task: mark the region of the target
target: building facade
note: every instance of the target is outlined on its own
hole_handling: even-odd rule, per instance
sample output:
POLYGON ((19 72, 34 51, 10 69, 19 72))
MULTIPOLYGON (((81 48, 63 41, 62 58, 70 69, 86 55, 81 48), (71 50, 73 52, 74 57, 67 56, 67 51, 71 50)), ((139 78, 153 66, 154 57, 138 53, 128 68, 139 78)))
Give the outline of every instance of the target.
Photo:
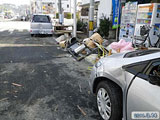
POLYGON ((54 17, 55 17, 57 9, 55 8, 57 8, 56 1, 57 0, 31 0, 31 6, 30 4, 31 8, 31 13, 34 14, 49 14, 53 16, 54 17))
MULTIPOLYGON (((59 11, 59 0, 31 0, 31 8, 32 14, 50 14, 54 17, 56 17, 56 13, 60 12, 59 11)), ((73 11, 73 1, 75 0, 61 0, 62 6, 62 10, 64 14, 67 13, 71 13, 72 15, 73 11)), ((77 11, 81 11, 81 6, 80 8, 81 2, 83 0, 77 0, 77 11)))
MULTIPOLYGON (((94 19, 95 23, 95 28, 96 26, 99 27, 100 19, 104 16, 108 18, 110 18, 112 10, 112 0, 95 0, 95 8, 94 15, 95 21, 94 19)), ((89 14, 90 0, 82 0, 82 7, 81 14, 81 18, 84 22, 88 22, 89 20, 89 14)))

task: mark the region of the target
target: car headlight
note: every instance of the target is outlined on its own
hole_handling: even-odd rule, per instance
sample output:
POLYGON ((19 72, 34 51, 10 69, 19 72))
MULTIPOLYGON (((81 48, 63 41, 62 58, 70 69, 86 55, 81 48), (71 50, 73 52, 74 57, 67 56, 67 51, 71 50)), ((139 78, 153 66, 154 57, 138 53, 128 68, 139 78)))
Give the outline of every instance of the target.
POLYGON ((102 64, 99 60, 95 65, 96 68, 100 67, 102 64))

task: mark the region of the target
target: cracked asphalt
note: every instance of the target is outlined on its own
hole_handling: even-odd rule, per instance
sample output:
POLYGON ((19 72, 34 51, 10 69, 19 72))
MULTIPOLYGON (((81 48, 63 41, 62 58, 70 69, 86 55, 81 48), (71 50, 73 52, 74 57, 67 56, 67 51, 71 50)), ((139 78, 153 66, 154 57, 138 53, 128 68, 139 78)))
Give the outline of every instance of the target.
POLYGON ((90 66, 87 62, 83 61, 79 62, 75 61, 68 53, 61 50, 55 43, 55 37, 40 36, 31 38, 29 32, 29 23, 25 22, 9 22, 5 23, 0 23, 0 120, 99 120, 100 118, 97 111, 95 99, 95 96, 91 94, 89 89, 88 80, 91 72, 86 69, 90 66), (85 116, 78 107, 80 107, 86 114, 85 116), (14 26, 15 24, 19 25, 18 27, 14 26), (24 28, 19 28, 22 26, 24 28))

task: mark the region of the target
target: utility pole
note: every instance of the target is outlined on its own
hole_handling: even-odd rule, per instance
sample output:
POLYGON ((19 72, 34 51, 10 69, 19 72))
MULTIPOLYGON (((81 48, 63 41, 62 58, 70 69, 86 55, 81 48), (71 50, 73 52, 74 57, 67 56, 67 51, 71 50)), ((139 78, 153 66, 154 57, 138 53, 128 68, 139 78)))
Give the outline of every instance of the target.
POLYGON ((72 0, 70 0, 70 8, 71 18, 72 20, 72 14, 73 16, 72 11, 72 0))
POLYGON ((73 12, 74 10, 74 14, 73 25, 74 23, 73 28, 73 37, 77 37, 77 33, 76 35, 77 31, 77 21, 76 17, 77 5, 77 0, 73 0, 74 2, 74 7, 73 12))
POLYGON ((62 20, 62 4, 61 0, 59 0, 58 7, 59 5, 59 22, 61 25, 63 21, 62 20))
POLYGON ((94 0, 90 0, 90 4, 89 15, 89 37, 91 37, 93 33, 94 21, 94 7, 95 1, 94 0))
POLYGON ((43 8, 42 4, 42 0, 40 2, 40 12, 42 15, 42 6, 43 8))

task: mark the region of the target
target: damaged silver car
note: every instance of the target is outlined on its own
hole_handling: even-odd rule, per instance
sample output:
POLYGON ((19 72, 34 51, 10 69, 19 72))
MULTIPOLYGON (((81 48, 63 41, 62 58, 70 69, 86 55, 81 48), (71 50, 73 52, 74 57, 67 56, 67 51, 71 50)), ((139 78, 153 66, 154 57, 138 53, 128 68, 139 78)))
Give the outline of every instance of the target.
POLYGON ((119 120, 146 119, 150 118, 151 119, 159 119, 160 113, 160 56, 160 49, 152 49, 148 50, 139 50, 126 53, 113 54, 113 55, 105 57, 95 64, 92 71, 91 76, 89 83, 91 90, 96 95, 97 105, 98 110, 102 119, 107 120, 119 120))

